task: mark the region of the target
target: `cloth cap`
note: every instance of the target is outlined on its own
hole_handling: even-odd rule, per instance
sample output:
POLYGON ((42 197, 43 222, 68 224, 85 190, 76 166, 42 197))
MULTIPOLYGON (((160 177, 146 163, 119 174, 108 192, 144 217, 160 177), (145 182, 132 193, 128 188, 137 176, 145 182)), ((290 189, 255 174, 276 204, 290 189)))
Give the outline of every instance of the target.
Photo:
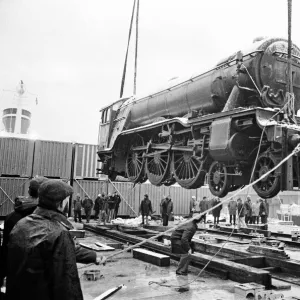
POLYGON ((148 194, 145 194, 144 197, 148 198, 148 194))
POLYGON ((59 180, 51 179, 53 180, 48 180, 41 185, 38 191, 39 199, 39 204, 41 204, 50 208, 56 208, 56 203, 59 203, 69 196, 73 193, 73 188, 69 185, 59 180))
POLYGON ((29 184, 29 189, 34 192, 38 192, 38 190, 41 184, 48 180, 50 180, 42 176, 40 177, 36 177, 31 180, 29 184))
POLYGON ((196 199, 196 196, 192 196, 192 199, 196 199))

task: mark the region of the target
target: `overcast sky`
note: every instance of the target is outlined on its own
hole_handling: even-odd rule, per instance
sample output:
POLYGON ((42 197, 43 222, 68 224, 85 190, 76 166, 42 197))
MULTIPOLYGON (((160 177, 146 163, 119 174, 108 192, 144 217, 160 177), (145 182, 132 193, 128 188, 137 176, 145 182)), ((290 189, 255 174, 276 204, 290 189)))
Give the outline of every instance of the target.
MULTIPOLYGON (((34 111, 32 129, 40 138, 64 141, 72 141, 95 144, 97 140, 100 108, 118 99, 132 7, 134 0, 0 0, 0 89, 14 89, 21 78, 30 92, 38 95, 39 103, 34 111)), ((256 36, 266 36, 287 37, 287 0, 140 0, 139 44, 138 63, 137 94, 154 89, 173 77, 200 72, 212 67, 222 58, 249 45, 256 36)), ((300 46, 300 1, 293 0, 292 41, 300 46)), ((125 94, 130 95, 133 89, 133 58, 134 40, 132 40, 125 94)))

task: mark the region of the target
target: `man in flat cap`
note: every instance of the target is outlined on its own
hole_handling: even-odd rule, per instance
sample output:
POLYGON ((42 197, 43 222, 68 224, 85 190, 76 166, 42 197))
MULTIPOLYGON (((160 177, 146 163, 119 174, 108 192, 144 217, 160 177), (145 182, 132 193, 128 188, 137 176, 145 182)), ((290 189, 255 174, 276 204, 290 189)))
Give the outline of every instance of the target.
POLYGON ((76 263, 75 245, 71 236, 68 230, 68 220, 58 209, 62 201, 73 193, 73 189, 67 184, 58 180, 48 180, 42 183, 38 191, 39 203, 34 213, 24 218, 17 223, 10 234, 10 240, 8 244, 8 271, 6 289, 6 300, 13 300, 26 299, 37 300, 56 300, 60 299, 71 300, 82 300, 83 298, 76 263))
POLYGON ((146 217, 146 225, 150 224, 149 223, 148 220, 148 216, 152 214, 153 213, 152 206, 151 202, 147 194, 146 195, 145 193, 144 198, 141 202, 140 207, 140 209, 139 209, 142 216, 142 223, 144 226, 144 220, 146 217))
POLYGON ((33 213, 36 208, 38 204, 38 192, 39 186, 43 183, 48 179, 44 177, 35 177, 30 181, 28 191, 29 196, 25 197, 24 196, 20 196, 15 199, 15 203, 14 212, 7 215, 4 223, 3 240, 2 247, 2 253, 0 263, 0 286, 2 286, 4 277, 5 278, 7 274, 6 262, 7 260, 7 245, 9 241, 9 235, 12 230, 19 220, 33 213))
POLYGON ((171 249, 172 253, 180 255, 180 260, 176 271, 176 275, 184 275, 184 276, 188 275, 188 267, 191 260, 191 255, 193 251, 192 243, 191 241, 198 228, 197 224, 201 221, 202 217, 197 217, 189 221, 184 223, 178 226, 178 228, 173 231, 171 237, 171 249))

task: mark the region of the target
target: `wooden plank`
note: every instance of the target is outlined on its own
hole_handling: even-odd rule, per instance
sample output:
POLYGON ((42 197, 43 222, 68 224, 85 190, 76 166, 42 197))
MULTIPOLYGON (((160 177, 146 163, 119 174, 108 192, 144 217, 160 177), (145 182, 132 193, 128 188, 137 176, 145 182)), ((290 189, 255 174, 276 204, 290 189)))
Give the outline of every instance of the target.
POLYGON ((140 248, 136 248, 132 250, 133 254, 133 257, 140 260, 151 263, 155 265, 163 267, 164 266, 169 266, 170 264, 170 256, 165 255, 153 252, 145 249, 140 248))
POLYGON ((98 242, 94 243, 99 247, 101 248, 101 251, 114 251, 115 249, 115 248, 108 246, 105 244, 98 242))
POLYGON ((268 224, 248 224, 247 227, 253 229, 257 229, 267 231, 268 229, 268 224))
POLYGON ((239 239, 231 238, 228 240, 229 239, 225 237, 221 237, 215 236, 215 239, 220 241, 224 241, 224 242, 226 241, 235 243, 240 244, 248 244, 252 241, 248 240, 249 241, 239 239))
POLYGON ((107 242, 106 245, 110 247, 113 247, 115 249, 124 249, 124 245, 123 243, 113 242, 107 242))
POLYGON ((234 233, 238 233, 243 232, 241 233, 249 234, 254 231, 256 231, 256 233, 262 234, 266 237, 270 237, 271 235, 271 231, 257 229, 247 228, 244 227, 239 230, 224 226, 220 226, 220 230, 223 231, 228 232, 232 232, 232 229, 234 233))
POLYGON ((101 250, 102 249, 97 246, 92 244, 81 243, 80 241, 79 245, 90 250, 93 250, 98 252, 101 251, 101 250))
POLYGON ((249 245, 248 249, 246 250, 252 253, 259 254, 267 256, 272 257, 283 259, 288 259, 290 258, 286 253, 284 250, 280 250, 276 248, 260 246, 256 245, 249 245))

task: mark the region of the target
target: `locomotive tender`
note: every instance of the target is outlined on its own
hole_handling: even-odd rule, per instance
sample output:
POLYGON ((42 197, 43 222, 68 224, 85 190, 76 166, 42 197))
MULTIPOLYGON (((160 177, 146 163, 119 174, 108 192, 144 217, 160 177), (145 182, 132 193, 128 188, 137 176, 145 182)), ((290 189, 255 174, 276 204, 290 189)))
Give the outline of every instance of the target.
MULTIPOLYGON (((126 177, 134 183, 143 183, 148 179, 154 186, 171 185, 177 182, 182 188, 192 189, 199 188, 207 181, 212 194, 221 197, 257 179, 277 165, 285 157, 291 153, 300 140, 300 118, 296 114, 300 109, 300 50, 296 45, 292 45, 292 82, 294 97, 287 93, 287 41, 280 38, 268 38, 255 41, 247 50, 240 51, 221 61, 212 69, 204 73, 190 77, 183 81, 171 80, 165 88, 144 97, 123 98, 108 106, 101 109, 98 144, 98 155, 102 165, 100 172, 109 176, 112 181, 119 175, 126 177)), ((298 155, 294 155, 285 163, 253 186, 259 196, 265 198, 274 197, 281 190, 300 189, 300 161, 298 155)))

